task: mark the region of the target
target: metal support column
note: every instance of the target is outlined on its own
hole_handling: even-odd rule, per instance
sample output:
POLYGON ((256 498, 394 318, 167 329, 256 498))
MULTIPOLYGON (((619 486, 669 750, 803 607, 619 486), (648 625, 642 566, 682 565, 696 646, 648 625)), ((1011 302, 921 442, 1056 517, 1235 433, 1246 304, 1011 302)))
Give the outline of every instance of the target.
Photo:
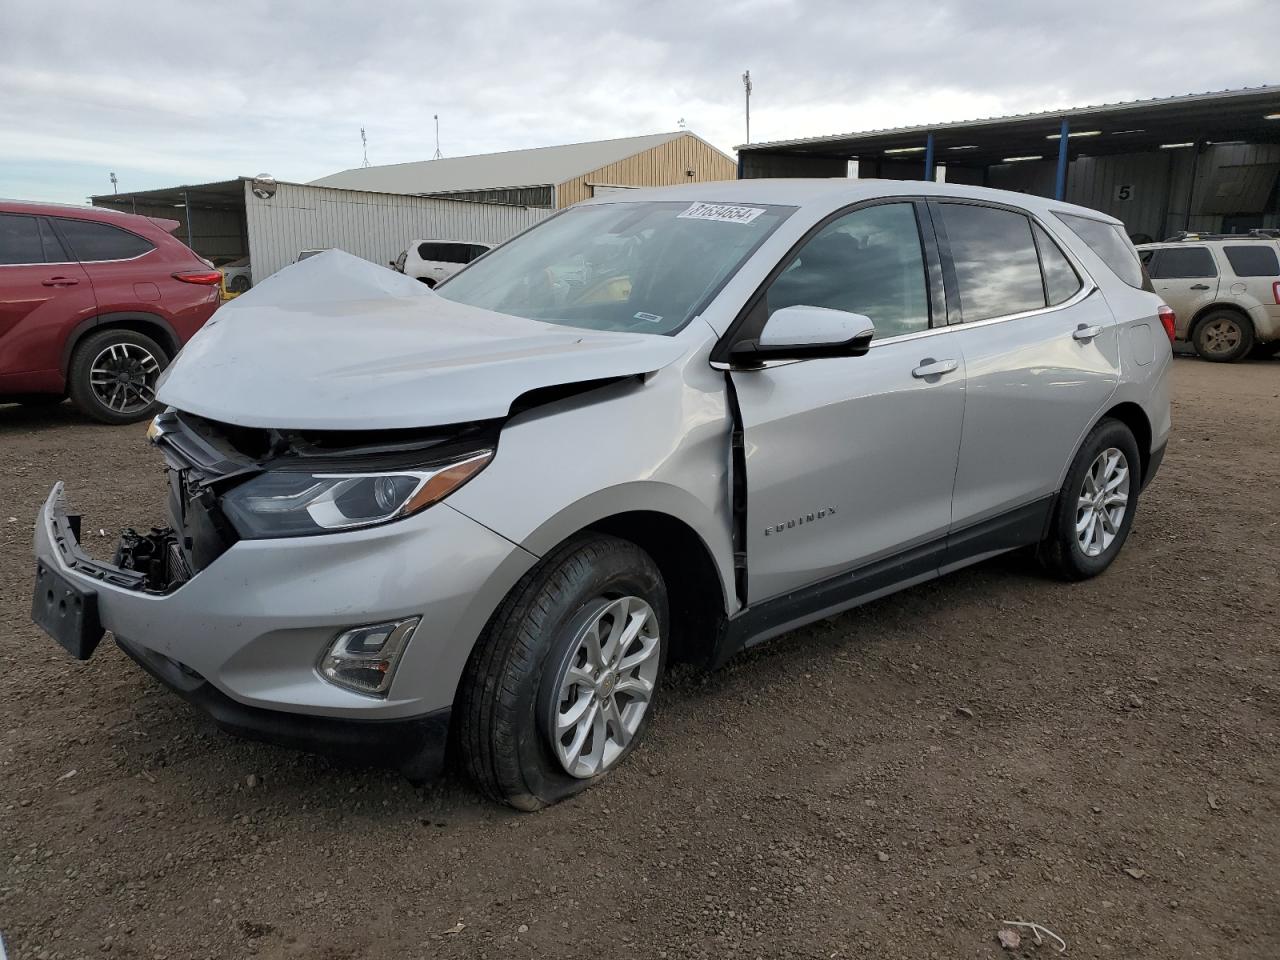
POLYGON ((1055 187, 1055 199, 1061 201, 1065 200, 1067 181, 1068 161, 1069 125, 1068 119, 1064 118, 1061 121, 1055 187))
POLYGON ((931 132, 927 135, 924 163, 924 174, 923 179, 927 181, 934 181, 936 177, 935 174, 934 151, 934 134, 931 132))

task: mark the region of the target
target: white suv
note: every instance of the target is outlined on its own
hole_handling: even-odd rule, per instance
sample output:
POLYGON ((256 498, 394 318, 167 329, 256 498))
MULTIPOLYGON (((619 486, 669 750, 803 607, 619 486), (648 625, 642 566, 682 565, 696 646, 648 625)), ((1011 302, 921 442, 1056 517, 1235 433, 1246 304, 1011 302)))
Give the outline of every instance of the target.
POLYGON ((1232 362, 1244 359, 1254 349, 1269 356, 1280 350, 1280 239, 1261 235, 1224 235, 1188 234, 1171 241, 1143 245, 1138 248, 1155 290, 1177 315, 1176 339, 1191 342, 1199 356, 1208 361, 1232 362))
POLYGON ((421 240, 415 242, 398 256, 394 264, 395 269, 432 287, 450 277, 463 267, 492 249, 492 245, 483 243, 435 240, 421 240))

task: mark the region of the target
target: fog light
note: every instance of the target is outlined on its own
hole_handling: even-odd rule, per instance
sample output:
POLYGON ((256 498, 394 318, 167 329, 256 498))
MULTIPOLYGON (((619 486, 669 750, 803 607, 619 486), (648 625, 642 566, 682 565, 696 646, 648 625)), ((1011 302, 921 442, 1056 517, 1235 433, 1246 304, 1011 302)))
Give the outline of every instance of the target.
POLYGON ((319 667, 322 677, 336 685, 367 695, 385 697, 390 687, 395 670, 420 618, 412 617, 406 619, 353 628, 338 635, 322 657, 319 667))

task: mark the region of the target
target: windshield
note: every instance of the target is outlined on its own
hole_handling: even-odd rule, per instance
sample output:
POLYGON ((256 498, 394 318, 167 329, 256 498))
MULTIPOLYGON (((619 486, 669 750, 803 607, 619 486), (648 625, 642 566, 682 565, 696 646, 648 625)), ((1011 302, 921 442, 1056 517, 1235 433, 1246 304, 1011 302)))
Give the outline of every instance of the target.
POLYGON ((599 330, 673 334, 683 327, 773 230, 796 208, 787 206, 660 202, 621 202, 571 208, 485 256, 436 289, 440 295, 457 302, 531 319, 599 330))

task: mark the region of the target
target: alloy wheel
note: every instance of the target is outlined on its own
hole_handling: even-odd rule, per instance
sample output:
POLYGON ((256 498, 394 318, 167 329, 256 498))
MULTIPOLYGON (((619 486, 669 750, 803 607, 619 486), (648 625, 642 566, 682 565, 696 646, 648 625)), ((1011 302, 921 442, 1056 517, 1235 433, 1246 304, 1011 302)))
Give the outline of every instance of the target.
POLYGON ((661 640, 657 616, 651 606, 639 597, 627 596, 615 599, 602 599, 593 605, 572 641, 572 649, 555 680, 556 693, 549 732, 554 752, 566 774, 583 780, 603 773, 616 764, 635 736, 650 705, 657 680, 661 659, 661 640))
POLYGON ((1122 526, 1128 506, 1130 485, 1130 468, 1125 454, 1117 448, 1109 447, 1098 455, 1086 473, 1078 497, 1076 517, 1076 534, 1081 551, 1088 557, 1097 557, 1107 550, 1115 540, 1122 526))
POLYGON ((1215 355, 1227 355, 1239 348, 1243 338, 1243 332, 1239 323, 1228 317, 1217 317, 1206 322, 1200 334, 1201 342, 1205 351, 1215 355))
POLYGON ((149 350, 135 343, 113 343, 102 350, 94 359, 90 369, 90 386, 95 397, 107 409, 120 414, 138 413, 154 403, 156 396, 156 384, 162 367, 149 350))

